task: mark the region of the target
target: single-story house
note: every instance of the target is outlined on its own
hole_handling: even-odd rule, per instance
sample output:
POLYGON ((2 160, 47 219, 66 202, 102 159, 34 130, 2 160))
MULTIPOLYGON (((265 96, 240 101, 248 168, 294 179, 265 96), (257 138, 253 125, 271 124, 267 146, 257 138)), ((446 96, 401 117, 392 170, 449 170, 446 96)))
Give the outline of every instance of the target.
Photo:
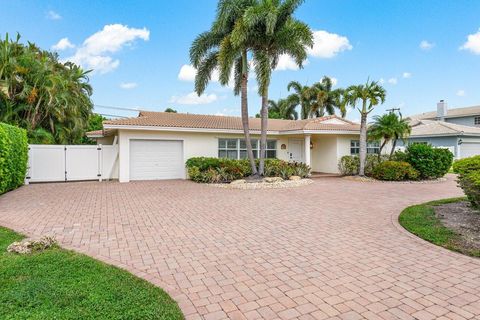
MULTIPOLYGON (((408 117, 412 127, 412 131, 407 143, 427 143, 436 147, 449 148, 457 159, 474 156, 480 154, 480 106, 461 108, 448 109, 445 101, 441 100, 437 105, 437 111, 428 112, 408 117)), ((397 146, 401 149, 405 144, 399 140, 397 146)))
MULTIPOLYGON (((118 144, 119 149, 115 176, 118 176, 120 182, 127 182, 131 180, 174 179, 186 179, 185 161, 192 157, 222 157, 240 159, 247 157, 241 118, 237 117, 141 111, 137 117, 104 121, 102 130, 87 133, 88 137, 96 139, 99 144, 118 144)), ((267 135, 267 157, 291 161, 303 162, 311 166, 314 172, 337 173, 339 160, 342 156, 359 153, 359 124, 334 116, 325 117, 302 120, 289 120, 269 119, 267 135)), ((255 155, 258 155, 260 132, 260 118, 249 118, 250 131, 255 155)), ((378 143, 371 143, 368 150, 372 153, 378 151, 378 143)))

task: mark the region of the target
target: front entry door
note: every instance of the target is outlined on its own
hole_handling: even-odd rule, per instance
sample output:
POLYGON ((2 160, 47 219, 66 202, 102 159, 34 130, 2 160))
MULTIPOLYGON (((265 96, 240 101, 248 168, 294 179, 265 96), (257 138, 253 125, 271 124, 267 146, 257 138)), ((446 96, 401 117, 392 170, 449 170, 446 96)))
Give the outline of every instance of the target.
POLYGON ((304 162, 304 140, 298 139, 290 139, 289 142, 289 148, 288 152, 289 160, 291 161, 300 162, 304 162))

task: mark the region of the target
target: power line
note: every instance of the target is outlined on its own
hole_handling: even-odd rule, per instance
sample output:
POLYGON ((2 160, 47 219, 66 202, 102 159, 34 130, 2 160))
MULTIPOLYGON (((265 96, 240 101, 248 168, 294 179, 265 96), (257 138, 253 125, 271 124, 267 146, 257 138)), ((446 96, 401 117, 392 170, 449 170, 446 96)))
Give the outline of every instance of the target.
POLYGON ((133 111, 138 112, 146 109, 132 108, 122 107, 110 106, 94 104, 95 107, 103 108, 108 109, 118 110, 127 111, 133 111))
POLYGON ((127 118, 126 116, 114 115, 110 114, 98 113, 96 113, 102 116, 108 117, 123 118, 127 118))

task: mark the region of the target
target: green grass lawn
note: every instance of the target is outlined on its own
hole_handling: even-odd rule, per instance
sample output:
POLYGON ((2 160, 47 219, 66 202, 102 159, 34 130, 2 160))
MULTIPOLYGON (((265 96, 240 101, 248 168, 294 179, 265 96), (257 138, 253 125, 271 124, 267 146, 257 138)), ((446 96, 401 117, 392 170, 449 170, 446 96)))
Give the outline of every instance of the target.
POLYGON ((161 289, 123 270, 103 263, 81 254, 55 247, 42 252, 35 253, 28 255, 20 255, 6 252, 6 248, 12 242, 20 240, 24 237, 0 226, 0 319, 161 319, 183 319, 183 315, 176 303, 161 289))
POLYGON ((467 250, 462 248, 459 235, 442 225, 440 221, 435 215, 434 206, 461 201, 466 201, 465 197, 459 198, 452 198, 429 202, 424 204, 411 206, 403 210, 399 217, 399 222, 405 229, 423 239, 430 242, 448 249, 472 256, 480 257, 480 251, 476 250, 467 250))

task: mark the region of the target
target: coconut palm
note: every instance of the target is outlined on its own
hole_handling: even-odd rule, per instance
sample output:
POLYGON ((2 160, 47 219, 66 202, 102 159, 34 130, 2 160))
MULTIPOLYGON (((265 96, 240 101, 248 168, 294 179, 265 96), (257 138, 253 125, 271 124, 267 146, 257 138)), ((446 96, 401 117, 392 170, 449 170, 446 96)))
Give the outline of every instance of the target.
POLYGON ((342 118, 345 118, 347 114, 347 108, 351 103, 351 98, 347 90, 346 90, 342 88, 339 88, 332 91, 332 94, 335 107, 336 108, 338 109, 342 118))
POLYGON ((191 46, 190 51, 190 59, 193 66, 198 69, 195 78, 195 90, 198 95, 203 94, 214 72, 218 71, 220 83, 223 85, 229 84, 232 73, 234 78, 234 95, 241 95, 241 111, 242 123, 248 156, 252 170, 252 174, 256 175, 257 171, 250 138, 247 91, 248 85, 248 77, 249 67, 247 57, 249 49, 248 37, 234 47, 231 40, 234 27, 244 14, 245 10, 255 4, 255 0, 223 0, 218 3, 216 17, 210 30, 202 33, 196 37, 191 46))
POLYGON ((385 100, 386 92, 384 88, 376 82, 367 80, 366 84, 356 85, 351 86, 347 89, 348 93, 351 97, 351 102, 353 106, 356 106, 359 101, 362 105, 357 108, 361 115, 360 136, 360 145, 359 156, 360 158, 359 175, 364 177, 365 171, 365 163, 367 151, 367 117, 373 110, 376 105, 383 104, 385 100))
POLYGON ((335 114, 335 98, 332 89, 333 84, 329 77, 324 76, 321 81, 312 85, 311 89, 312 98, 313 100, 311 104, 310 111, 310 117, 321 117, 325 115, 325 113, 331 115, 335 114))
POLYGON ((311 106, 312 102, 312 89, 308 86, 302 85, 296 81, 291 81, 287 86, 287 90, 290 91, 290 90, 295 91, 287 98, 291 101, 297 106, 300 106, 300 115, 302 119, 307 119, 310 115, 311 106))
POLYGON ((268 113, 269 111, 269 118, 279 119, 296 120, 298 119, 298 113, 296 110, 296 105, 287 99, 280 99, 277 101, 269 100, 268 113))
POLYGON ((272 72, 277 66, 280 56, 289 55, 301 69, 307 57, 307 47, 313 47, 313 33, 307 25, 293 17, 295 10, 302 4, 304 0, 259 0, 256 5, 247 9, 242 19, 237 21, 232 37, 232 43, 237 46, 252 40, 251 44, 256 76, 259 88, 258 93, 262 97, 261 116, 261 128, 259 174, 264 175, 264 164, 267 137, 269 88, 272 72))

